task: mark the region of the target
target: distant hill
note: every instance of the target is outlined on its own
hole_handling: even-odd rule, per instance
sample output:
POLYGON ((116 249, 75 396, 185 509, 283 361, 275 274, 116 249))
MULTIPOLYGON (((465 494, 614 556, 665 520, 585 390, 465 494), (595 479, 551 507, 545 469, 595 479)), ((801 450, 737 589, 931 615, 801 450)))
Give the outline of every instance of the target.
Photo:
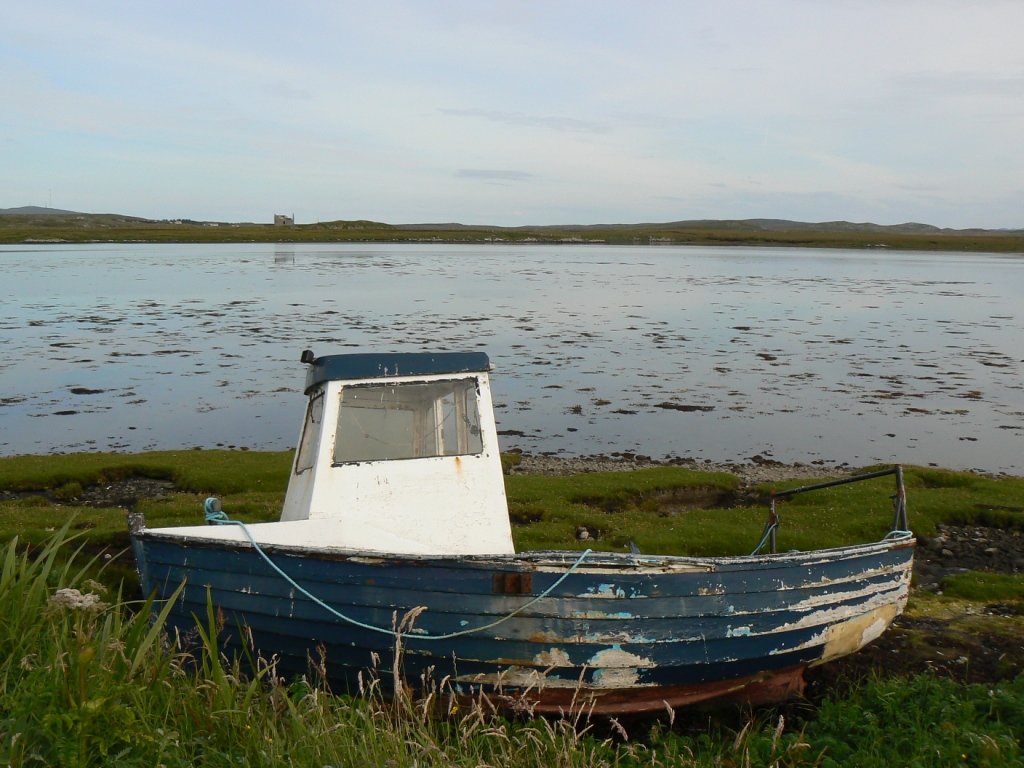
POLYGON ((86 215, 73 211, 36 206, 23 206, 16 208, 0 209, 0 215, 86 215))
POLYGON ((0 210, 0 243, 149 242, 341 242, 518 243, 644 245, 683 245, 894 249, 902 250, 1024 253, 1024 229, 949 229, 913 222, 891 225, 837 221, 813 223, 764 218, 739 220, 689 220, 661 223, 520 226, 516 227, 452 223, 390 224, 365 220, 341 220, 294 225, 217 222, 176 219, 154 220, 115 214, 89 214, 32 206, 0 210))
MULTIPOLYGON (((597 234, 611 230, 624 234, 629 233, 667 232, 673 230, 755 233, 796 233, 901 235, 1006 236, 1015 237, 1024 236, 1024 228, 990 229, 975 228, 965 229, 940 228, 932 225, 913 222, 891 225, 882 225, 866 222, 831 221, 814 223, 780 219, 757 218, 740 220, 713 220, 707 219, 625 224, 574 224, 503 226, 484 224, 464 224, 455 222, 400 224, 394 225, 365 220, 351 221, 344 220, 319 222, 306 226, 352 229, 379 229, 427 232, 454 232, 471 231, 555 233, 588 232, 597 234)), ((114 214, 93 214, 36 206, 23 206, 16 208, 0 209, 0 215, 15 216, 71 216, 132 222, 159 223, 148 219, 114 214)), ((209 222, 178 219, 178 223, 201 225, 209 222)))
POLYGON ((986 229, 976 228, 959 230, 912 222, 894 225, 880 225, 868 222, 858 223, 839 221, 812 223, 777 219, 715 220, 685 220, 661 223, 652 222, 632 224, 550 225, 507 227, 450 223, 407 224, 395 225, 397 229, 429 231, 454 231, 468 229, 504 230, 513 231, 586 231, 599 232, 603 230, 699 230, 757 232, 791 232, 848 233, 907 235, 966 235, 977 236, 992 235, 1009 236, 1024 235, 1024 229, 986 229))

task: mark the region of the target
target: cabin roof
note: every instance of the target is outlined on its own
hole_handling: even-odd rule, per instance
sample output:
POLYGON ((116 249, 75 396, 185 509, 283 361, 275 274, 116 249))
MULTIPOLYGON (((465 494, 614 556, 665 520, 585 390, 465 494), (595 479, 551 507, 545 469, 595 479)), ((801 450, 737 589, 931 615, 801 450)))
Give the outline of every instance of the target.
POLYGON ((315 358, 307 372, 305 387, 307 393, 314 387, 326 381, 363 379, 463 373, 488 371, 490 367, 488 355, 482 352, 467 352, 463 353, 365 353, 330 355, 315 358))

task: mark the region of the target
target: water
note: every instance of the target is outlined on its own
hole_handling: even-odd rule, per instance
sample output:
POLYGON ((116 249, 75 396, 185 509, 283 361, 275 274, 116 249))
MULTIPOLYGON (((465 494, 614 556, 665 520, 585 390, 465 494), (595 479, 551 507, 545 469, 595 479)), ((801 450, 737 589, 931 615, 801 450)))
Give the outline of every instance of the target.
POLYGON ((738 461, 759 453, 781 461, 867 463, 895 461, 1024 474, 1024 257, 999 255, 749 248, 498 245, 162 245, 0 246, 0 455, 93 450, 131 451, 214 446, 281 449, 295 446, 303 409, 301 352, 485 350, 497 366, 492 378, 503 447, 575 455, 627 452, 738 461))

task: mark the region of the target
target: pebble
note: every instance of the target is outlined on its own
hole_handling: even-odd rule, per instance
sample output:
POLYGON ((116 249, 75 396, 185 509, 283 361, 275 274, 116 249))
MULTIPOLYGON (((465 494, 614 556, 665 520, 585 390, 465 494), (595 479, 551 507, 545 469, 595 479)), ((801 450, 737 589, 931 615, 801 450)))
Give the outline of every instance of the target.
POLYGON ((856 469, 849 467, 810 466, 805 464, 785 464, 766 460, 761 457, 749 464, 728 463, 717 463, 707 460, 685 459, 667 459, 659 461, 650 457, 620 458, 601 456, 579 457, 563 457, 522 454, 520 463, 511 469, 510 474, 557 476, 598 472, 631 471, 663 466, 681 466, 688 469, 710 472, 724 472, 738 476, 746 487, 792 479, 815 479, 844 477, 856 473, 856 469))

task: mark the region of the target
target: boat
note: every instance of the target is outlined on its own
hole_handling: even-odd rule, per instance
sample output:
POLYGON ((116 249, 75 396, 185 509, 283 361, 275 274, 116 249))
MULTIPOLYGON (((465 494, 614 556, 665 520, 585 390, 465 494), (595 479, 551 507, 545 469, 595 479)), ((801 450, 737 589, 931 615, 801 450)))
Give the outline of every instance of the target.
POLYGON ((774 493, 762 540, 749 556, 695 557, 583 550, 515 552, 512 538, 490 388, 490 362, 485 352, 315 355, 306 350, 306 408, 280 521, 245 525, 229 519, 215 498, 206 500, 207 524, 151 530, 139 514, 130 518, 131 538, 144 592, 164 601, 174 596, 167 624, 186 636, 211 602, 236 646, 243 637, 266 658, 276 657, 279 675, 304 674, 315 659, 335 692, 355 691, 375 663, 382 686, 442 681, 454 697, 485 701, 500 709, 553 715, 584 711, 598 716, 649 713, 721 699, 756 704, 782 700, 802 692, 804 669, 850 654, 878 637, 903 610, 908 596, 915 540, 909 529, 901 467, 774 493), (880 541, 813 551, 778 552, 776 500, 804 491, 889 474, 896 477, 892 531, 880 541))

